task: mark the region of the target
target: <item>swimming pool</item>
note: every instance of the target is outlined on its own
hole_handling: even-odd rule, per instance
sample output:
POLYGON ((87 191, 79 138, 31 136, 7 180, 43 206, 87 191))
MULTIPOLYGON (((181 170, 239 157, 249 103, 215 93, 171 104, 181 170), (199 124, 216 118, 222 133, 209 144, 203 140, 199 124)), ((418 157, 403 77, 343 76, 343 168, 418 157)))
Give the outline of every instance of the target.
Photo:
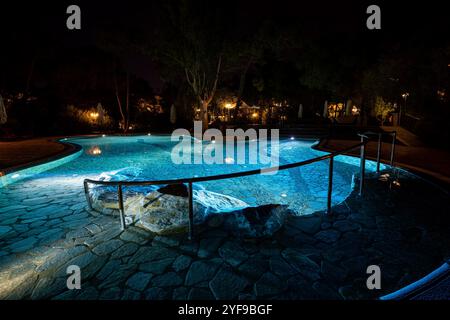
MULTIPOLYGON (((161 180, 207 176, 251 170, 269 166, 261 163, 245 164, 232 163, 226 159, 223 164, 174 164, 170 155, 177 142, 172 142, 170 136, 146 136, 121 137, 117 136, 107 136, 91 138, 72 138, 63 140, 82 146, 81 150, 71 156, 28 169, 24 172, 17 172, 4 177, 5 187, 18 190, 24 185, 24 192, 32 192, 33 188, 49 188, 54 193, 63 192, 68 188, 82 188, 83 179, 119 181, 123 180, 132 181, 161 180)), ((257 175, 198 183, 194 184, 194 190, 203 190, 237 199, 249 206, 258 206, 268 204, 285 204, 298 215, 304 215, 326 209, 328 181, 328 161, 322 161, 308 165, 280 171, 272 175, 257 175)), ((348 197, 353 188, 353 175, 359 171, 359 159, 347 156, 336 156, 334 166, 332 205, 338 204, 348 197)), ((282 139, 279 143, 279 165, 281 165, 310 159, 327 154, 312 148, 317 141, 293 139, 282 139)), ((366 161, 366 171, 375 171, 376 165, 373 161, 366 161)), ((248 142, 239 142, 237 147, 249 152, 248 142)), ((193 141, 206 148, 210 142, 193 141)))

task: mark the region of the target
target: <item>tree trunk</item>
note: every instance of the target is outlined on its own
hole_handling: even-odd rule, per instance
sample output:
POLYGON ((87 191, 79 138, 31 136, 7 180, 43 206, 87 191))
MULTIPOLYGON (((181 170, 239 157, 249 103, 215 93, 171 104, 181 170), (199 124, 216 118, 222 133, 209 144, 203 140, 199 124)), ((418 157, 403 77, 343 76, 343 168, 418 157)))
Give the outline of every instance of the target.
POLYGON ((202 126, 204 131, 208 129, 209 124, 208 117, 208 107, 209 103, 207 101, 201 100, 201 112, 202 126))
MULTIPOLYGON (((128 129, 127 121, 124 113, 123 110, 121 101, 120 96, 117 80, 117 77, 115 68, 114 66, 114 71, 113 78, 115 90, 115 94, 118 105, 118 107, 122 120, 122 129, 124 133, 126 133, 128 129)), ((127 109, 128 107, 128 101, 127 103, 127 109)))
POLYGON ((242 74, 241 75, 240 80, 239 89, 238 93, 236 106, 234 112, 234 118, 236 119, 238 115, 239 109, 242 103, 242 99, 244 88, 245 88, 246 76, 250 67, 252 63, 252 58, 250 58, 242 74))
POLYGON ((129 73, 127 70, 126 79, 126 124, 125 122, 126 129, 124 130, 128 130, 129 126, 129 119, 130 115, 129 110, 129 77, 129 73))

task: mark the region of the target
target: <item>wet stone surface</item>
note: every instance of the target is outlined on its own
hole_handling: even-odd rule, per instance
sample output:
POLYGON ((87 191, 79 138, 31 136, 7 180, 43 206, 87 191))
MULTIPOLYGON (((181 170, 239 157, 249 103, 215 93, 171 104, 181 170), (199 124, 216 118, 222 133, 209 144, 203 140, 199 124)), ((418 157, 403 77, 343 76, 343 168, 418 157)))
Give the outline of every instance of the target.
POLYGON ((159 236, 133 225, 121 232, 118 217, 87 211, 81 187, 71 186, 61 189, 36 188, 32 183, 22 184, 20 189, 14 184, 0 190, 0 299, 7 299, 278 299, 372 299, 391 292, 429 273, 449 257, 450 232, 447 214, 449 198, 417 179, 405 174, 400 177, 401 187, 391 189, 387 183, 374 179, 367 179, 364 196, 360 198, 355 191, 342 203, 334 207, 332 217, 319 212, 304 216, 288 216, 283 226, 271 238, 243 239, 231 234, 218 219, 214 225, 202 225, 196 228, 195 239, 189 242, 184 234, 159 236), (365 288, 366 269, 371 263, 381 266, 383 281, 382 290, 375 292, 365 288), (82 278, 82 289, 73 291, 66 289, 66 267, 72 264, 80 265, 82 278), (22 188, 29 188, 34 192, 27 192, 22 188))

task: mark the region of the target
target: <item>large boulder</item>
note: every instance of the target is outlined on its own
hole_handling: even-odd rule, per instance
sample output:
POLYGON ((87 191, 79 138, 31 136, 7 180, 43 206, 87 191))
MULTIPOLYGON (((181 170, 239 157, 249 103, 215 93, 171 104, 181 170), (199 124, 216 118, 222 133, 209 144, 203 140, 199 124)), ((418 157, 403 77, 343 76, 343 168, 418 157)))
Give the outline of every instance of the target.
POLYGON ((207 218, 207 223, 220 219, 224 228, 236 237, 245 238, 259 238, 270 237, 281 228, 284 224, 285 219, 288 214, 293 214, 292 210, 289 210, 287 205, 263 205, 265 206, 251 207, 231 212, 211 215, 207 218))
MULTIPOLYGON (((127 210, 134 212, 139 225, 151 231, 159 234, 163 234, 179 232, 185 232, 189 224, 189 206, 187 189, 185 185, 173 185, 164 187, 149 193, 141 199, 140 203, 135 207, 127 210)), ((203 223, 209 214, 214 213, 230 211, 248 207, 246 203, 238 199, 225 195, 220 194, 205 190, 193 190, 193 212, 194 224, 199 224, 203 223)))
MULTIPOLYGON (((137 225, 156 233, 161 234, 184 232, 187 230, 189 223, 189 207, 188 191, 186 185, 181 184, 160 187, 156 186, 134 187, 124 187, 123 192, 124 206, 127 223, 136 222, 137 225)), ((248 204, 240 200, 227 195, 220 194, 197 187, 193 192, 193 202, 194 224, 200 224, 204 222, 208 215, 221 213, 232 212, 243 209, 248 207, 248 204)), ((113 213, 119 209, 117 187, 103 186, 99 185, 91 189, 91 197, 93 200, 93 207, 98 210, 105 212, 105 209, 113 209, 113 213)))

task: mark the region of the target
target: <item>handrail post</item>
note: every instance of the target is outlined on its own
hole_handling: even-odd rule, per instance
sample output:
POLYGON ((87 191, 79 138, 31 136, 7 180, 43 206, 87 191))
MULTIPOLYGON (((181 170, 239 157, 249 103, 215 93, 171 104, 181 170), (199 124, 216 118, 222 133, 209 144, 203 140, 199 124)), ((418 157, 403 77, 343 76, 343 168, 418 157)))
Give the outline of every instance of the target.
POLYGON ((381 138, 382 134, 380 133, 378 133, 378 138, 377 155, 377 160, 376 172, 379 173, 380 171, 380 162, 381 158, 382 140, 381 138))
POLYGON ((395 146, 396 142, 396 131, 394 131, 392 135, 393 135, 391 151, 390 166, 393 167, 394 163, 395 146))
POLYGON ((332 155, 329 160, 329 181, 328 185, 327 204, 327 215, 331 215, 332 213, 331 206, 332 208, 332 196, 333 178, 333 168, 334 158, 332 155))
POLYGON ((121 226, 121 230, 124 231, 126 227, 125 216, 124 206, 123 199, 122 185, 120 184, 118 184, 118 193, 119 207, 119 211, 121 226))
POLYGON ((361 136, 361 143, 364 143, 361 145, 360 158, 360 180, 359 191, 359 195, 362 196, 364 183, 365 177, 365 137, 363 136, 361 136))
POLYGON ((85 196, 87 201, 88 207, 91 210, 93 210, 91 199, 89 193, 89 188, 88 183, 86 180, 82 183, 84 184, 84 188, 85 196))
POLYGON ((192 188, 193 190, 192 182, 189 182, 188 185, 188 194, 189 218, 189 222, 188 239, 192 241, 193 237, 194 229, 193 231, 194 226, 193 207, 193 193, 192 188))

